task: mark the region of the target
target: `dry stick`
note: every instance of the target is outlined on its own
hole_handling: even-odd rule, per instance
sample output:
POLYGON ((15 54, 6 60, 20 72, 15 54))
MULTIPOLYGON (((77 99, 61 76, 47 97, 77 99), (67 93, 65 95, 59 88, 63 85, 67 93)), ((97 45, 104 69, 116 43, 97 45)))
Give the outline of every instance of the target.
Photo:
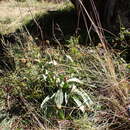
POLYGON ((60 43, 58 39, 56 37, 54 29, 55 28, 54 25, 54 19, 52 22, 52 34, 55 41, 55 42, 59 45, 60 49, 62 48, 60 43))
POLYGON ((116 38, 117 36, 117 35, 106 29, 101 27, 97 27, 100 29, 104 32, 104 31, 110 34, 116 38))
POLYGON ((100 35, 104 38, 105 42, 105 46, 106 46, 106 45, 110 47, 108 44, 106 44, 107 43, 105 37, 104 31, 107 32, 115 37, 117 36, 111 32, 110 31, 103 28, 102 27, 100 19, 99 14, 96 8, 95 4, 93 0, 90 0, 94 14, 97 22, 96 21, 97 25, 98 30, 99 28, 100 35))
POLYGON ((76 7, 77 13, 77 19, 78 17, 77 21, 76 30, 75 32, 77 36, 78 33, 79 25, 80 22, 81 10, 82 12, 81 8, 82 10, 81 5, 76 5, 79 7, 76 7))
MULTIPOLYGON (((99 16, 99 14, 96 8, 95 4, 93 0, 90 0, 94 14, 97 22, 97 27, 101 27, 99 29, 99 32, 102 34, 100 34, 104 39, 105 41, 104 31, 102 30, 101 26, 102 27, 99 16)), ((107 43, 106 40, 105 42, 107 43)))
POLYGON ((90 39, 90 43, 92 43, 92 41, 91 37, 90 32, 92 28, 91 27, 93 26, 90 26, 90 28, 88 30, 87 21, 83 12, 83 10, 84 9, 80 8, 82 13, 85 24, 85 26, 87 30, 89 39, 90 39))
POLYGON ((101 32, 101 30, 99 30, 99 29, 94 22, 86 9, 83 4, 81 0, 78 0, 80 4, 84 10, 87 15, 95 30, 99 37, 104 49, 107 51, 108 47, 107 49, 107 42, 105 38, 103 36, 101 32))
MULTIPOLYGON (((40 31, 40 35, 41 35, 42 41, 46 40, 44 39, 43 32, 40 26, 33 15, 29 5, 28 5, 29 11, 35 23, 35 22, 40 31)), ((27 3, 28 4, 28 3, 27 3)))
MULTIPOLYGON (((101 24, 98 11, 97 10, 95 4, 93 0, 90 0, 91 5, 96 19, 97 23, 99 26, 100 28, 101 26, 101 24)), ((100 29, 100 31, 101 31, 101 30, 100 29)), ((102 31, 102 33, 103 33, 103 32, 102 31)))

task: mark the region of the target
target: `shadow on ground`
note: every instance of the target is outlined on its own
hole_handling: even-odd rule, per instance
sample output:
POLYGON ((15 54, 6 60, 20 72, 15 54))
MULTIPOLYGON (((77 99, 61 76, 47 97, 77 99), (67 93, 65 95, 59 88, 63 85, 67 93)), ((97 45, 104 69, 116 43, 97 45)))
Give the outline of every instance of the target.
POLYGON ((68 9, 66 9, 54 11, 49 11, 45 14, 35 17, 35 19, 33 19, 27 23, 26 24, 23 28, 27 29, 33 38, 37 39, 39 39, 35 41, 37 42, 38 40, 43 42, 47 40, 49 40, 51 42, 55 43, 59 41, 60 44, 64 43, 64 41, 68 39, 75 33, 76 23, 76 15, 74 9, 70 8, 68 9))

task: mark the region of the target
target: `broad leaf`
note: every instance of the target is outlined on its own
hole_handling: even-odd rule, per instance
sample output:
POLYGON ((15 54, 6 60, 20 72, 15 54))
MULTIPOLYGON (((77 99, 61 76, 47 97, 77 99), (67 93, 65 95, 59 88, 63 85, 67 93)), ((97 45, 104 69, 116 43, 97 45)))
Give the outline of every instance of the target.
POLYGON ((77 78, 70 78, 72 79, 68 79, 67 82, 69 83, 73 82, 71 83, 78 83, 83 84, 83 82, 77 78))
POLYGON ((62 89, 59 89, 55 95, 55 99, 54 100, 58 109, 61 109, 61 106, 63 102, 63 94, 62 89))
POLYGON ((85 111, 85 107, 81 101, 75 96, 72 97, 75 102, 79 108, 84 114, 85 111))
POLYGON ((90 106, 94 103, 93 102, 88 94, 82 89, 78 90, 80 89, 75 88, 73 91, 73 93, 77 94, 78 95, 82 98, 83 102, 84 105, 85 103, 87 107, 90 108, 92 107, 90 106))
POLYGON ((82 97, 85 104, 86 104, 90 109, 91 105, 93 105, 93 102, 88 94, 82 89, 79 90, 82 92, 82 97))

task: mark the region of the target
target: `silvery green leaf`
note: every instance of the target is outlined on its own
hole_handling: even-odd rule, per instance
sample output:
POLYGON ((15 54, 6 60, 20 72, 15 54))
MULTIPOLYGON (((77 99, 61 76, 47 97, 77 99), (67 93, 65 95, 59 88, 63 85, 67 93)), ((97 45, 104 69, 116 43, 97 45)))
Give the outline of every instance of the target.
POLYGON ((91 105, 93 105, 93 102, 88 94, 82 89, 78 90, 80 89, 76 89, 72 92, 78 95, 82 98, 83 102, 84 105, 85 103, 87 107, 90 108, 91 108, 91 105))
POLYGON ((63 94, 62 89, 59 89, 55 95, 55 96, 54 100, 58 109, 61 109, 61 106, 63 102, 63 94))
POLYGON ((67 80, 68 83, 73 82, 83 84, 83 82, 77 78, 72 78, 67 80))
POLYGON ((48 75, 49 74, 48 70, 45 70, 45 74, 48 75))
POLYGON ((43 74, 44 75, 42 75, 44 80, 48 79, 47 78, 47 76, 43 74))
POLYGON ((79 108, 84 114, 85 111, 85 106, 83 104, 77 97, 74 96, 72 97, 75 102, 79 108))
POLYGON ((41 104, 41 108, 43 108, 44 104, 48 102, 50 99, 50 97, 48 95, 43 101, 41 104))
POLYGON ((68 96, 66 92, 65 94, 65 98, 64 96, 65 100, 66 105, 68 102, 68 96))
POLYGON ((72 63, 73 61, 73 60, 71 56, 67 55, 66 54, 67 59, 69 59, 72 63))
POLYGON ((56 82, 57 84, 60 83, 60 78, 56 78, 56 82))
POLYGON ((49 98, 52 99, 55 95, 56 93, 55 93, 49 98))
POLYGON ((60 84, 61 89, 64 85, 66 83, 62 81, 60 84))
POLYGON ((57 65, 59 64, 54 60, 49 62, 48 63, 48 64, 57 65))
POLYGON ((77 89, 78 88, 74 85, 72 85, 71 88, 72 88, 71 91, 72 93, 76 91, 77 89))
POLYGON ((82 93, 82 97, 85 104, 89 107, 94 104, 93 103, 93 102, 88 94, 82 89, 80 90, 82 93))

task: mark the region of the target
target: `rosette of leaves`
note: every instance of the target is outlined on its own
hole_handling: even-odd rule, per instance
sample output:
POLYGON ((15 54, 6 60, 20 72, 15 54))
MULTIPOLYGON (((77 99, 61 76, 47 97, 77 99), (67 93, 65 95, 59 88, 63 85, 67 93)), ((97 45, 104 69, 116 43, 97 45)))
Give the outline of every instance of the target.
POLYGON ((45 82, 46 81, 55 81, 55 82, 57 85, 57 87, 51 87, 49 94, 45 97, 41 104, 41 107, 44 113, 44 115, 52 117, 55 115, 56 116, 58 116, 63 119, 65 118, 65 116, 69 115, 72 111, 77 110, 83 113, 87 110, 90 109, 92 110, 92 107, 94 103, 92 99, 91 100, 91 95, 88 94, 85 90, 78 86, 84 85, 83 84, 83 82, 77 78, 70 78, 66 80, 62 77, 64 76, 55 77, 51 72, 51 77, 49 73, 48 72, 48 76, 44 75, 45 82))

